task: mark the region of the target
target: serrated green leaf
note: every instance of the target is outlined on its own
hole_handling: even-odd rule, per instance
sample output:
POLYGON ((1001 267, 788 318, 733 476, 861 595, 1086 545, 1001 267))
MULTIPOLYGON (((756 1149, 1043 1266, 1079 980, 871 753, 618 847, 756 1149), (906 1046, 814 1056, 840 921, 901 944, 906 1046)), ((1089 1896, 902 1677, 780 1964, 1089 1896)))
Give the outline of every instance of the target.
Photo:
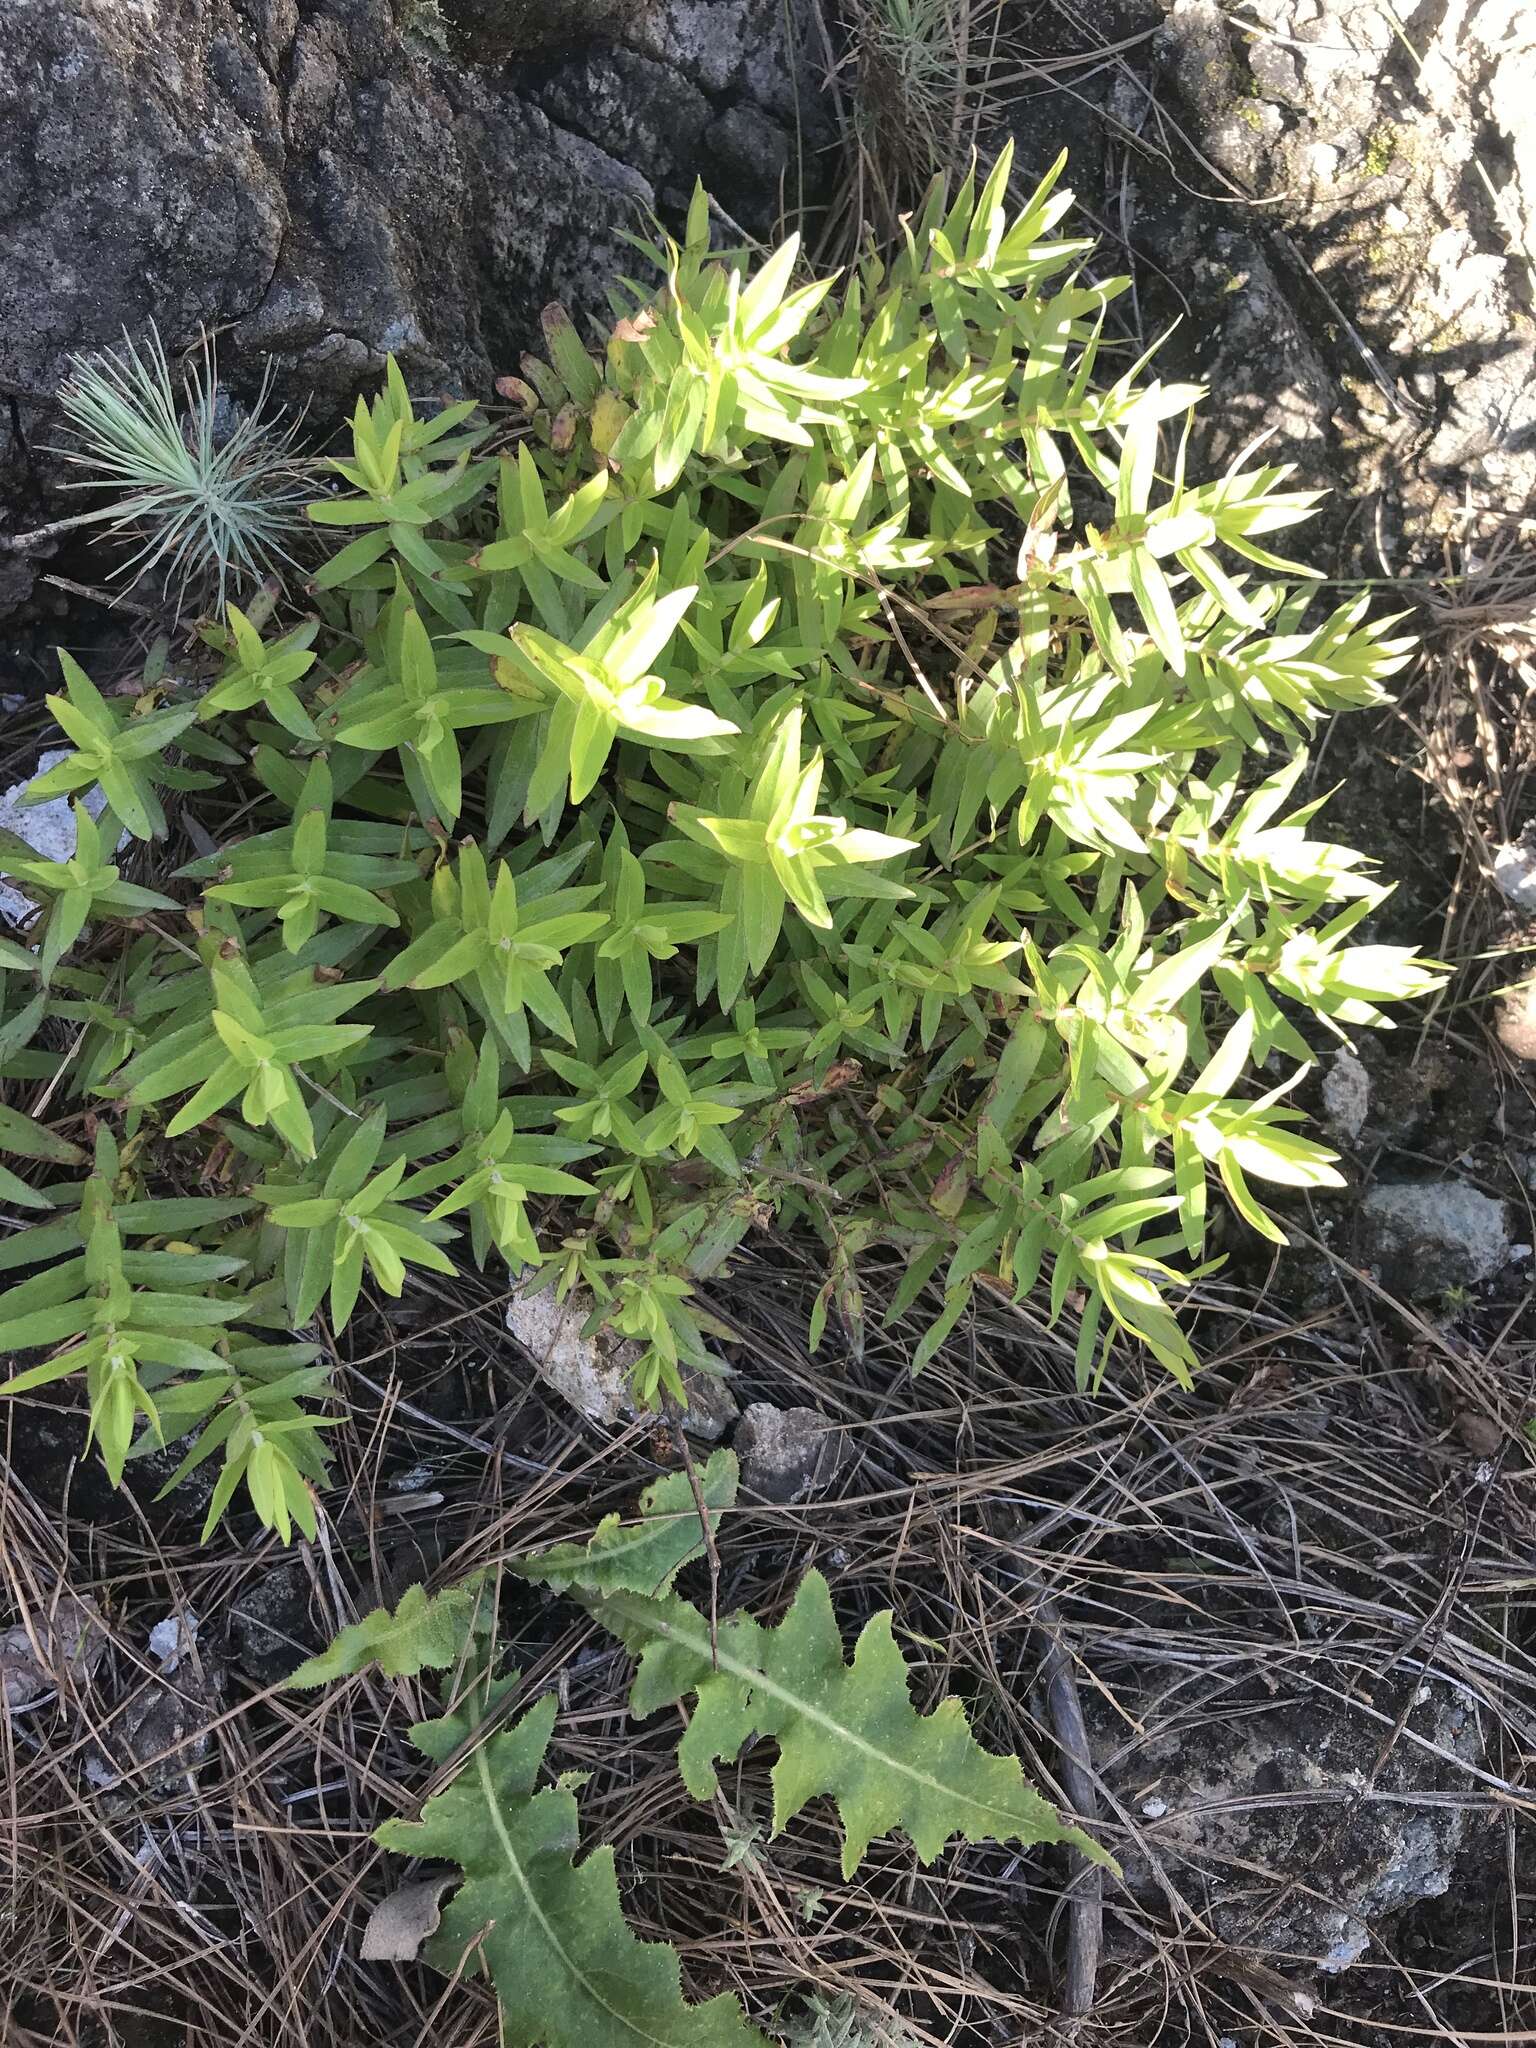
MULTIPOLYGON (((668 1944, 641 1942, 623 1917, 611 1847, 602 1844, 577 1863, 580 1814, 568 1783, 535 1789, 556 1716, 555 1696, 546 1694, 513 1728, 482 1741, 449 1786, 427 1801, 419 1821, 390 1820, 377 1831, 376 1840, 400 1854, 451 1861, 464 1871, 464 1881, 447 1906, 427 1954, 445 1973, 457 1972, 466 1954, 477 1946, 497 1988, 505 2048, 769 2048, 728 1992, 693 2006, 682 1997, 679 1957, 668 1944)), ((439 1753, 434 1723, 413 1732, 430 1755, 439 1753)))
MULTIPOLYGON (((653 1596, 670 1590, 679 1570, 705 1552, 698 1508, 687 1472, 666 1473, 640 1495, 640 1520, 625 1524, 617 1514, 606 1516, 586 1545, 568 1543, 512 1561, 510 1568, 520 1576, 564 1591, 579 1586, 586 1595, 629 1591, 653 1596)), ((718 1526, 721 1512, 735 1505, 739 1468, 733 1452, 722 1448, 711 1455, 698 1480, 713 1526, 718 1526)))
POLYGON ((286 1682, 294 1688, 307 1689, 378 1666, 388 1677, 412 1677, 427 1669, 448 1669, 460 1659, 474 1635, 488 1631, 494 1624, 494 1600, 484 1581, 470 1581, 430 1596, 420 1584, 409 1587, 392 1613, 381 1606, 343 1630, 326 1650, 302 1663, 286 1682))
POLYGON ((885 1612, 868 1621, 848 1663, 825 1578, 807 1572, 787 1616, 771 1629, 744 1615, 724 1622, 713 1644, 708 1621, 676 1594, 658 1600, 628 1593, 590 1600, 593 1613, 640 1657, 630 1706, 641 1718, 693 1694, 696 1702, 678 1756, 685 1782, 696 1799, 713 1795, 717 1761, 733 1761, 751 1736, 773 1736, 781 1751, 773 1770, 775 1835, 817 1795, 833 1796, 844 1828, 843 1871, 851 1879, 874 1837, 899 1829, 911 1837, 923 1862, 932 1861, 955 1834, 969 1841, 1069 1842, 1099 1863, 1112 1860, 1026 1783, 1018 1760, 985 1752, 971 1735, 964 1706, 951 1697, 923 1717, 911 1705, 908 1673, 885 1612))

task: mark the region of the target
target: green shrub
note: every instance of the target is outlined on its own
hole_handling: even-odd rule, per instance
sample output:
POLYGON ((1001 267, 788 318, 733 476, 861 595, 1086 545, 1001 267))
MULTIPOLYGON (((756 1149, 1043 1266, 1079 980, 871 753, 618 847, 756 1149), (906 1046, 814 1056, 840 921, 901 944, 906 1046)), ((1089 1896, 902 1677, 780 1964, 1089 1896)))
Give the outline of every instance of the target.
MULTIPOLYGON (((893 1315, 935 1280, 945 1293, 920 1366, 983 1286, 1075 1324, 1079 1377, 1092 1384, 1118 1330, 1182 1377, 1194 1362, 1170 1301, 1208 1240, 1210 1179, 1251 1227, 1283 1243, 1252 1185, 1325 1186, 1338 1178, 1283 1098, 1310 1054, 1308 1019, 1339 1035, 1432 986, 1433 970, 1404 949, 1354 941, 1384 893, 1359 855, 1309 834, 1322 800, 1294 801, 1307 738, 1331 709, 1376 704, 1407 649, 1358 599, 1312 616, 1306 574, 1265 545, 1313 504, 1278 468, 1240 463, 1213 483, 1185 476, 1191 410, 1204 394, 1111 358, 1104 314, 1125 281, 1091 282, 1051 180, 1011 217, 1004 157, 980 193, 932 194, 890 267, 796 286, 793 241, 757 270, 710 252, 702 202, 654 300, 620 318, 599 362, 556 308, 545 317, 551 360, 503 382, 526 427, 514 450, 465 403, 420 418, 393 367, 312 519, 348 538, 314 579, 312 617, 270 639, 231 607, 207 669, 107 703, 71 663, 55 712, 76 749, 34 792, 102 786, 116 812, 55 875, 3 859, 50 903, 44 947, 0 957, 19 1001, 0 1030, 0 1073, 61 1080, 50 1106, 102 1119, 94 1175, 30 1191, 58 1213, 0 1245, 3 1266, 45 1268, 0 1299, 0 1341, 65 1347, 10 1388, 87 1370, 94 1432, 117 1473, 136 1419, 227 1457, 214 1515, 243 1475, 265 1520, 311 1527, 322 1442, 307 1416, 323 1370, 303 1333, 322 1308, 339 1331, 369 1281, 387 1294, 466 1257, 593 1300, 593 1316, 640 1344, 638 1390, 654 1400, 707 1360, 694 1288, 760 1223, 814 1232, 828 1253, 812 1342, 834 1312, 850 1345, 862 1342, 861 1261, 882 1246, 906 1267, 893 1315), (167 795, 220 829, 218 850, 173 872, 160 854, 167 795), (211 1170, 228 1195, 166 1203, 166 1178, 211 1170), (146 844, 129 888, 111 856, 120 825, 146 844), (48 1006, 70 1028, 62 1061, 39 1027, 48 1006)), ((0 1149, 65 1165, 57 1135, 19 1118, 0 1128, 0 1149)))

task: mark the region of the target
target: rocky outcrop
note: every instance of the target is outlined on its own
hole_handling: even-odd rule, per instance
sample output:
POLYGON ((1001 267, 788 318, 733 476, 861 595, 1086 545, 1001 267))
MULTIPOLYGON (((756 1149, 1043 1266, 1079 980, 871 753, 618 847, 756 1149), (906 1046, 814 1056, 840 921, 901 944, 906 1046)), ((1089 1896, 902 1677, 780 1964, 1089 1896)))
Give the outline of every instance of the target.
POLYGON ((1021 141, 1041 165, 1063 141, 1073 146, 1072 180, 1137 274, 1136 314, 1148 339, 1178 323, 1166 360, 1176 374, 1200 374, 1214 389, 1206 453, 1220 460, 1260 430, 1311 481, 1331 488, 1334 536, 1377 567, 1427 555, 1467 511, 1505 520, 1536 503, 1536 319, 1532 318, 1536 239, 1536 14, 1526 0, 1257 0, 1240 8, 1203 0, 1087 0, 1051 54, 1058 60, 1100 46, 1120 48, 1048 107, 1032 96, 1017 123, 1021 141))
POLYGON ((1447 1681, 1409 1682, 1404 1697, 1390 1697, 1390 1680, 1381 1683, 1382 1699, 1335 1706, 1317 1693, 1272 1705, 1257 1699, 1226 1714, 1164 1717, 1157 1701, 1136 1702, 1141 1736, 1115 1740, 1102 1774, 1133 1830, 1120 1855, 1126 1889, 1150 1905, 1176 1896, 1203 1915, 1225 1944, 1267 1960, 1289 1974, 1342 1971, 1365 1955, 1385 1923, 1404 1908, 1445 1894, 1470 1827, 1466 1803, 1456 1795, 1481 1757, 1484 1739, 1475 1701, 1447 1681))
MULTIPOLYGON (((830 123, 820 83, 833 61, 814 0, 72 0, 0 0, 0 524, 21 527, 58 508, 49 405, 71 354, 155 322, 174 347, 215 326, 236 387, 272 352, 284 395, 310 400, 326 426, 394 351, 419 389, 485 391, 528 341, 549 298, 598 315, 613 277, 636 261, 623 235, 653 210, 675 217, 700 175, 719 203, 723 232, 763 232, 822 162, 830 123)), ((1078 0, 1073 8, 1034 9, 1021 37, 1047 66, 1011 112, 1024 177, 1070 146, 1070 179, 1104 245, 1101 264, 1135 273, 1126 339, 1173 330, 1166 372, 1210 382, 1202 460, 1223 460, 1259 432, 1331 495, 1326 513, 1341 564, 1396 567, 1429 556, 1466 509, 1506 520, 1536 503, 1536 15, 1525 0, 1147 0, 1078 0)), ((28 564, 0 556, 0 612, 27 585, 28 564)))
POLYGON ((278 357, 283 395, 314 400, 324 420, 396 353, 418 388, 486 391, 535 334, 539 307, 557 297, 582 316, 602 313, 610 281, 636 263, 623 234, 685 203, 697 175, 748 230, 770 227, 784 179, 794 177, 797 104, 814 144, 816 92, 781 0, 269 0, 0 0, 0 218, 6 220, 0 294, 0 514, 12 526, 34 515, 55 475, 49 405, 71 355, 155 323, 173 348, 214 326, 236 385, 269 353, 278 357))

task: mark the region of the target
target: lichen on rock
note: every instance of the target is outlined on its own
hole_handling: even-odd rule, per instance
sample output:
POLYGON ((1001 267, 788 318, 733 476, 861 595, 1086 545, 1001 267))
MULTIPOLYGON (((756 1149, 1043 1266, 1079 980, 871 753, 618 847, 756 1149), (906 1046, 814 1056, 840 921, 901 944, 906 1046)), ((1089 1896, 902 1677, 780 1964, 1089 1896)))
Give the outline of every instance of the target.
POLYGON ((1225 1944, 1278 1962, 1334 1974, 1366 1957, 1389 1915, 1446 1891, 1469 1827, 1466 1807, 1452 1795, 1482 1755, 1483 1733, 1471 1699, 1445 1680, 1365 1683, 1357 1705, 1341 1684, 1335 1706, 1306 1691, 1294 1702, 1234 1701, 1191 1726, 1163 1725, 1154 1702, 1144 1702, 1147 1735, 1118 1745, 1104 1775, 1118 1801, 1137 1819, 1136 1842, 1122 1857, 1126 1887, 1136 1896, 1159 1901, 1167 1884, 1200 1910, 1225 1944))

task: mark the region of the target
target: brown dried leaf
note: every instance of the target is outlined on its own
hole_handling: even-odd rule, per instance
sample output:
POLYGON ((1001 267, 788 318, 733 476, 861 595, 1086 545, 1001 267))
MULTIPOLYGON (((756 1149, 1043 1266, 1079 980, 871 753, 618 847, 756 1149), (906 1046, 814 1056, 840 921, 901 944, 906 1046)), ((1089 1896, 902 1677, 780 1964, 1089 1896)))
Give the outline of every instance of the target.
POLYGON ((797 1084, 788 1089, 781 1099, 790 1106, 801 1107, 821 1100, 841 1090, 861 1078, 863 1070, 859 1060, 851 1058, 835 1062, 830 1066, 819 1084, 809 1081, 797 1084))
POLYGON ((1454 1429, 1461 1442, 1477 1456, 1490 1459, 1498 1456, 1505 1444, 1505 1433, 1496 1420, 1486 1413, 1463 1409, 1454 1419, 1454 1429))
POLYGON ((426 1942, 440 1927, 442 1899, 461 1882, 458 1872, 450 1872, 403 1884, 373 1907, 363 1934, 360 1953, 363 1961, 414 1962, 426 1942))
POLYGON ((937 593, 924 600, 924 608, 931 611, 946 612, 970 612, 983 611, 993 608, 1006 594, 996 583, 961 587, 937 593))
POLYGON ((560 408, 551 421, 550 430, 550 446, 557 455, 567 453, 574 443, 578 419, 575 407, 568 402, 560 408))
POLYGON ((1272 1358, 1263 1363, 1245 1380, 1235 1388, 1227 1404, 1232 1412, 1259 1407, 1283 1398, 1290 1390, 1294 1370, 1291 1361, 1272 1358))
POLYGON ((657 316, 653 308, 643 308, 634 315, 620 318, 612 330, 613 339, 625 343, 641 343, 657 323, 657 316))

